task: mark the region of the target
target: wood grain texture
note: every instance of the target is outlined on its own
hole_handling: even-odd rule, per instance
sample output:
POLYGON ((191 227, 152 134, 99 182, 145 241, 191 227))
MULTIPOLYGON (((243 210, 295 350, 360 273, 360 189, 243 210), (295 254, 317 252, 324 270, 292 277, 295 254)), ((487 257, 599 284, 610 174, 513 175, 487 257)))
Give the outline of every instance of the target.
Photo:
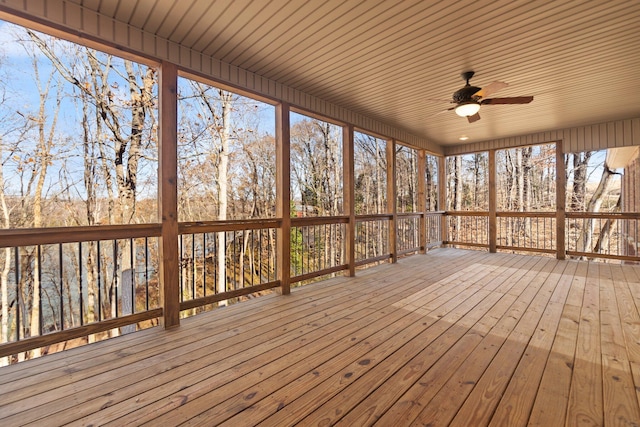
POLYGON ((162 229, 159 254, 161 259, 159 277, 161 290, 160 295, 163 312, 162 322, 165 328, 172 328, 180 325, 180 306, 178 240, 179 236, 178 223, 178 202, 177 119, 178 104, 177 99, 177 83, 178 75, 176 66, 170 63, 163 63, 159 76, 159 112, 158 208, 162 229))
POLYGON ((391 254, 391 259, 392 263, 397 262, 398 256, 397 233, 397 227, 398 223, 397 218, 396 185, 397 187, 396 176, 396 141, 392 139, 387 141, 386 146, 386 166, 387 198, 387 211, 391 216, 389 223, 389 246, 391 254))
POLYGON ((565 143, 562 141, 557 141, 556 144, 556 200, 556 249, 557 251, 556 258, 560 260, 565 259, 566 255, 565 235, 566 195, 566 178, 565 174, 566 169, 564 153, 565 151, 565 143))
POLYGON ((348 217, 348 222, 346 226, 345 252, 346 258, 346 263, 349 267, 348 273, 351 277, 355 276, 355 263, 356 257, 355 253, 356 227, 355 200, 354 163, 354 129, 352 125, 343 126, 343 194, 344 212, 348 217))
POLYGON ((425 150, 418 150, 417 177, 418 175, 417 195, 418 199, 417 206, 418 212, 422 213, 419 219, 419 239, 420 253, 424 254, 426 251, 427 243, 426 222, 426 218, 424 214, 427 210, 426 205, 426 180, 421 177, 425 177, 426 169, 426 154, 425 150))
MULTIPOLYGON (((437 209, 440 211, 445 211, 446 207, 447 194, 446 189, 447 185, 446 172, 446 160, 444 156, 438 156, 438 165, 437 172, 438 176, 437 180, 438 190, 438 204, 437 209)), ((448 228, 447 221, 445 217, 443 217, 440 222, 440 234, 442 242, 448 240, 448 228)))
POLYGON ((276 216, 281 219, 281 226, 276 230, 277 278, 280 282, 280 290, 282 294, 286 295, 290 293, 290 256, 285 254, 290 254, 290 234, 291 230, 290 197, 290 109, 288 104, 281 104, 276 107, 276 216))
POLYGON ((638 422, 640 373, 638 332, 640 291, 640 268, 634 265, 613 265, 530 256, 441 248, 357 272, 355 277, 337 277, 293 290, 287 298, 274 294, 181 320, 180 329, 153 328, 0 369, 0 425, 222 425, 235 426, 330 425, 409 425, 414 424, 479 426, 631 425, 638 422))
POLYGON ((497 180, 496 173, 496 150, 489 150, 488 155, 488 164, 489 186, 488 202, 489 214, 488 216, 489 250, 492 254, 497 251, 497 208, 496 185, 497 180))
POLYGON ((573 368, 573 374, 567 414, 567 425, 602 425, 604 416, 603 409, 603 396, 602 365, 600 325, 599 273, 600 269, 597 263, 589 263, 588 271, 585 285, 577 339, 575 360, 573 368))
POLYGON ((92 226, 62 227, 19 229, 4 229, 0 230, 0 248, 22 246, 53 244, 103 240, 126 239, 144 237, 157 237, 161 235, 161 224, 130 224, 126 225, 108 225, 92 226))

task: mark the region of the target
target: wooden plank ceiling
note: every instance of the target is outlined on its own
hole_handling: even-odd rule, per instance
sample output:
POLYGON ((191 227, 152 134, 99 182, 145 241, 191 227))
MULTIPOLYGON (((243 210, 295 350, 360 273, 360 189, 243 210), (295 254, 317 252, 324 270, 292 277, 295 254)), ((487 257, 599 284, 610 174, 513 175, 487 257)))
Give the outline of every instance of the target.
POLYGON ((392 0, 179 0, 70 0, 87 8, 289 86, 444 145, 460 143, 459 136, 468 136, 471 142, 640 116, 640 90, 638 86, 640 63, 640 4, 637 0, 583 1, 473 0, 456 1, 392 0), (452 111, 437 114, 450 106, 451 93, 465 85, 459 74, 466 69, 477 72, 471 84, 481 87, 495 80, 510 83, 496 97, 534 95, 534 101, 527 105, 484 105, 480 112, 482 119, 472 125, 452 111))

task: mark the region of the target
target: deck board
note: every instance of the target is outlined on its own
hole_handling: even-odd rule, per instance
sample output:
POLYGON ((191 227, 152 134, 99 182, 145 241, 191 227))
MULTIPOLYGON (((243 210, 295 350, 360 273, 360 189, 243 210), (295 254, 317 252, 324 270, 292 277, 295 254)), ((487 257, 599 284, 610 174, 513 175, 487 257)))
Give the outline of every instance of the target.
POLYGON ((0 369, 0 425, 224 425, 234 426, 339 425, 510 425, 640 425, 640 269, 631 265, 610 265, 579 261, 559 261, 549 258, 453 249, 439 249, 359 272, 355 278, 339 277, 296 289, 288 296, 271 295, 185 319, 177 330, 150 329, 0 369))
POLYGON ((576 351, 567 416, 568 425, 603 425, 603 404, 602 357, 601 353, 599 279, 600 268, 598 264, 590 263, 588 267, 578 332, 576 351))

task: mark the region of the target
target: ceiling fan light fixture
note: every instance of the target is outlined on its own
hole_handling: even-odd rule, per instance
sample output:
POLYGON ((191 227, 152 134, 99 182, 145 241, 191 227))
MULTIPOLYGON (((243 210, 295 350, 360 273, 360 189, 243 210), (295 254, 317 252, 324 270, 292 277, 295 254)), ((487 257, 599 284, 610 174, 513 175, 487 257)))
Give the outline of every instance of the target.
POLYGON ((463 117, 467 117, 475 115, 479 111, 480 107, 479 103, 472 101, 462 103, 455 107, 455 113, 459 116, 463 117))

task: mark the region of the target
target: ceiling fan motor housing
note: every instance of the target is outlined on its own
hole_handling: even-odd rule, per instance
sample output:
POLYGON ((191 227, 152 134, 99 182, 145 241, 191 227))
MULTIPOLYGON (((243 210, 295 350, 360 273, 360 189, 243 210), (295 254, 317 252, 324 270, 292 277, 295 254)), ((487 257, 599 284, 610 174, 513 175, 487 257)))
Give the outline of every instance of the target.
POLYGON ((481 90, 481 88, 469 85, 466 86, 453 93, 453 102, 457 103, 461 103, 473 101, 478 101, 472 96, 476 93, 481 90))

